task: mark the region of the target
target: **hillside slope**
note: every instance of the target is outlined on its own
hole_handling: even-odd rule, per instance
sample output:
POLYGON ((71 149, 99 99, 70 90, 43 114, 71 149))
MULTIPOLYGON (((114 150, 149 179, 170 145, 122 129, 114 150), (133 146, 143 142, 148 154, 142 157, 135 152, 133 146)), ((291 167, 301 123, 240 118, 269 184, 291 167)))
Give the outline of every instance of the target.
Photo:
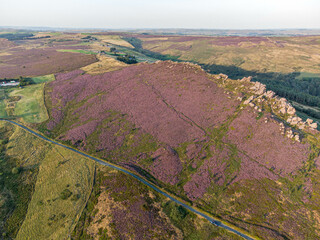
POLYGON ((41 140, 19 128, 7 123, 1 122, 0 127, 1 150, 0 173, 0 200, 1 205, 0 218, 0 225, 1 239, 63 239, 72 232, 89 197, 91 192, 94 176, 94 163, 82 157, 73 155, 61 147, 58 147, 41 140))
POLYGON ((319 36, 289 37, 238 37, 234 36, 216 37, 180 36, 157 36, 139 35, 137 36, 142 42, 142 48, 163 54, 168 54, 174 56, 178 56, 180 60, 194 61, 205 64, 212 64, 228 66, 234 65, 248 71, 267 72, 279 72, 283 73, 300 72, 306 72, 319 73, 319 67, 320 59, 317 53, 320 47, 319 36))
MULTIPOLYGON (((318 133, 311 122, 306 123, 296 118, 294 109, 283 99, 277 97, 271 92, 266 92, 263 85, 255 85, 248 79, 233 81, 224 76, 209 75, 197 66, 190 64, 179 64, 168 61, 151 64, 140 64, 117 71, 91 76, 80 70, 56 75, 56 81, 47 84, 45 93, 50 119, 38 128, 46 134, 73 145, 85 151, 136 171, 162 187, 206 211, 233 223, 264 239, 304 239, 308 236, 318 238, 320 229, 318 201, 319 161, 319 146, 318 133)), ((99 205, 99 200, 94 204, 99 205)))

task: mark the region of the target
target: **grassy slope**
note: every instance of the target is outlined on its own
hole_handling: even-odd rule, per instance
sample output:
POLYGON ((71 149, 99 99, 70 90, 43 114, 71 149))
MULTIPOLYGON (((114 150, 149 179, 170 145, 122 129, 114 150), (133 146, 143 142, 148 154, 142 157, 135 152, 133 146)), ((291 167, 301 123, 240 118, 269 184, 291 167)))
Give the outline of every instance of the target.
POLYGON ((128 65, 124 63, 116 60, 110 57, 103 56, 101 55, 97 55, 97 57, 99 60, 100 61, 89 65, 82 68, 81 69, 88 73, 92 75, 100 74, 120 69, 128 65))
MULTIPOLYGON (((21 172, 17 175, 19 179, 19 186, 23 187, 20 191, 16 186, 6 185, 14 200, 9 204, 5 205, 11 213, 7 219, 5 224, 6 228, 4 231, 9 233, 5 236, 14 237, 18 231, 17 239, 64 239, 74 227, 91 191, 93 179, 94 163, 58 147, 46 143, 18 128, 1 123, 1 127, 12 128, 12 134, 7 145, 5 145, 6 162, 2 162, 2 164, 9 164, 9 160, 18 167, 21 167, 21 172), (67 188, 72 194, 67 199, 63 200, 63 192, 68 194, 67 188), (24 185, 29 186, 25 189, 24 185)), ((11 181, 10 177, 9 179, 3 181, 11 181)), ((10 176, 10 172, 5 174, 10 176)))
POLYGON ((36 84, 41 83, 43 83, 53 81, 55 80, 55 78, 53 74, 49 74, 51 75, 46 75, 42 76, 34 77, 32 79, 36 84))
POLYGON ((237 46, 220 46, 210 42, 213 38, 208 40, 200 38, 188 41, 176 42, 172 41, 174 38, 163 37, 163 39, 157 40, 150 38, 140 38, 143 42, 143 48, 164 54, 179 56, 181 60, 195 61, 206 64, 229 65, 235 65, 246 70, 277 72, 281 72, 286 73, 298 71, 319 73, 320 57, 316 54, 320 48, 320 43, 304 44, 319 37, 299 38, 270 38, 273 42, 278 41, 286 41, 281 48, 275 45, 262 43, 258 44, 253 44, 245 42, 237 46))
POLYGON ((134 47, 129 43, 121 38, 120 36, 116 35, 93 35, 89 34, 94 37, 95 37, 103 42, 108 43, 125 47, 132 48, 134 47))

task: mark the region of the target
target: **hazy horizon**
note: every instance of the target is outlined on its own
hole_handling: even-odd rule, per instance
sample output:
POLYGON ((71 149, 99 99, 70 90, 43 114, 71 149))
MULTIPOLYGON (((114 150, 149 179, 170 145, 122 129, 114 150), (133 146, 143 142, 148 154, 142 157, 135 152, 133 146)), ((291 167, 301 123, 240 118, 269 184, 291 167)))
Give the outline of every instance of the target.
POLYGON ((96 0, 86 1, 82 0, 56 1, 48 1, 32 0, 28 1, 14 0, 0 0, 1 5, 0 14, 0 25, 10 27, 22 26, 29 27, 77 28, 130 29, 179 29, 252 30, 291 29, 320 29, 320 1, 314 0, 308 0, 304 1, 300 0, 241 0, 230 0, 220 1, 200 0, 196 2, 189 0, 164 0, 160 2, 149 0, 140 0, 134 1, 124 0, 120 1, 110 0, 96 0))

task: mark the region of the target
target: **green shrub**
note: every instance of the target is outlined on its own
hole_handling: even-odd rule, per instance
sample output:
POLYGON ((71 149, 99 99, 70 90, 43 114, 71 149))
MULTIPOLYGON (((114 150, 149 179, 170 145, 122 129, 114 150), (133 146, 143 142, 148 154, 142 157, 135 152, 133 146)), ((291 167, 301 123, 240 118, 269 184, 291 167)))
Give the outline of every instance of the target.
POLYGON ((72 194, 72 192, 68 189, 66 189, 60 193, 60 198, 63 200, 65 200, 69 198, 72 194))
POLYGON ((79 194, 75 194, 71 197, 71 201, 76 201, 80 199, 81 195, 79 194))
POLYGON ((11 171, 12 173, 13 174, 17 174, 21 171, 20 170, 18 167, 14 167, 14 169, 13 167, 11 171))

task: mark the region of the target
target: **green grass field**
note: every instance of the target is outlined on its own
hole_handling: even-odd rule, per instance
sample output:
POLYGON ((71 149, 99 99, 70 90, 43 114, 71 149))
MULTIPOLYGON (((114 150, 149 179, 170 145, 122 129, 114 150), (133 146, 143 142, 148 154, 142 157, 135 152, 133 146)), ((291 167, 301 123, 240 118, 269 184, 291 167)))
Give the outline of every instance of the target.
POLYGON ((91 51, 81 50, 67 49, 62 49, 60 50, 56 50, 59 52, 69 52, 76 53, 91 54, 98 54, 96 53, 91 51))
POLYGON ((48 75, 35 77, 32 78, 32 79, 36 84, 41 83, 43 83, 53 81, 55 80, 55 78, 53 74, 48 75))
POLYGON ((14 115, 18 117, 22 117, 26 122, 35 123, 39 123, 44 121, 48 119, 47 111, 44 104, 44 95, 43 91, 44 83, 40 83, 42 84, 31 85, 21 89, 15 89, 10 91, 9 95, 10 97, 17 96, 21 96, 21 98, 16 104, 14 111, 14 115))
POLYGON ((44 95, 43 91, 45 83, 54 80, 54 75, 53 74, 49 75, 31 78, 36 84, 29 85, 22 88, 18 88, 18 87, 3 89, 0 98, 0 117, 4 118, 8 117, 8 112, 6 108, 7 104, 3 97, 10 98, 16 97, 18 96, 22 98, 18 101, 14 102, 14 110, 11 111, 14 117, 22 118, 25 121, 31 123, 39 123, 44 121, 48 119, 48 114, 44 102, 44 95))
POLYGON ((19 128, 13 126, 8 123, 0 123, 0 128, 12 129, 8 142, 5 146, 5 154, 7 161, 1 164, 5 164, 2 169, 5 169, 5 165, 11 163, 8 171, 1 174, 6 186, 6 190, 15 200, 14 204, 10 203, 4 205, 9 211, 13 209, 13 213, 9 217, 6 222, 4 232, 9 233, 6 236, 16 239, 66 239, 69 233, 73 231, 89 197, 92 187, 95 167, 94 162, 87 159, 70 151, 43 141, 19 128), (19 173, 12 176, 11 169, 13 166, 17 166, 21 169, 19 173), (19 180, 13 184, 5 181, 10 181, 13 176, 19 180), (21 189, 15 189, 20 186, 24 188, 21 189), (23 187, 24 185, 33 187, 23 187))

